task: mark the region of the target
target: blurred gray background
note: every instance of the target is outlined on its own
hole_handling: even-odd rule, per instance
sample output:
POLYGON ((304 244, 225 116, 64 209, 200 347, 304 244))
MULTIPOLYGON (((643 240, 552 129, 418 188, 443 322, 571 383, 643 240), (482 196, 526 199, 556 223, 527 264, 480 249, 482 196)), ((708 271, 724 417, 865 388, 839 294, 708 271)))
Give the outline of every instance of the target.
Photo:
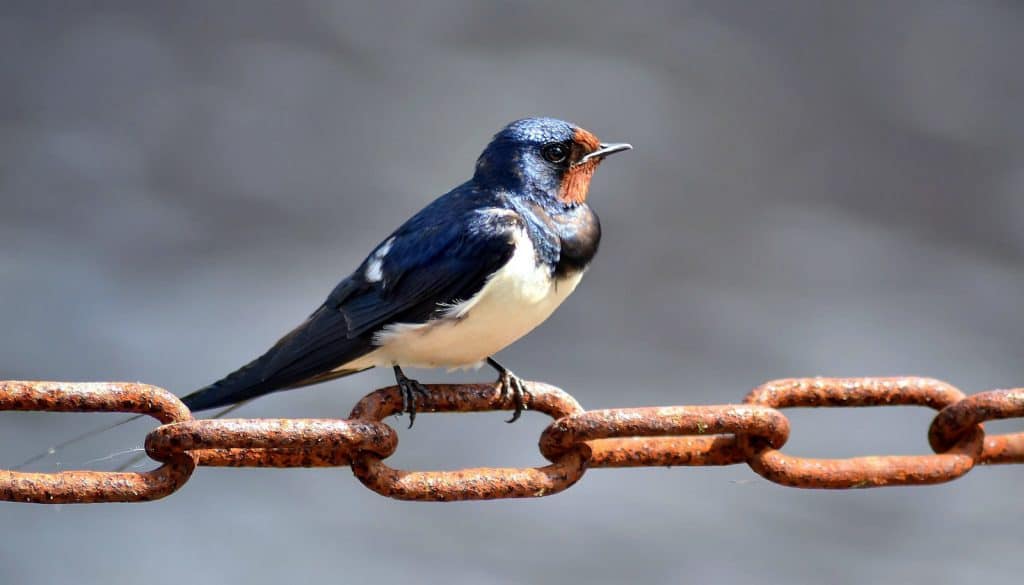
MULTIPOLYGON (((547 324, 500 355, 519 374, 562 386, 589 408, 736 402, 760 382, 788 376, 921 374, 945 379, 969 392, 1023 384, 1024 196, 1024 5, 1018 2, 884 2, 414 3, 373 8, 336 2, 7 2, 0 16, 0 379, 141 380, 183 394, 243 364, 304 317, 383 236, 425 203, 470 176, 474 159, 493 133, 511 119, 540 114, 572 119, 607 140, 631 141, 636 151, 608 161, 597 174, 590 197, 606 228, 601 252, 577 293, 547 324)), ((1022 467, 985 468, 944 486, 826 493, 777 487, 740 467, 595 470, 564 494, 538 500, 447 504, 400 503, 374 495, 345 470, 200 470, 180 492, 153 504, 50 507, 0 504, 6 539, 0 550, 0 583, 528 583, 1020 583, 1021 575, 1022 467)), ((411 432, 397 419, 402 443, 391 464, 416 469, 542 464, 535 442, 548 419, 532 413, 513 426, 494 414, 421 416, 411 432)), ((926 452, 927 408, 787 411, 795 427, 787 452, 809 456, 926 452)), ((393 380, 382 371, 255 401, 237 414, 256 417, 345 416, 358 397, 393 380)), ((3 467, 115 416, 3 413, 0 433, 3 467)), ((141 444, 148 421, 96 439, 36 465, 35 469, 108 468, 125 459, 90 461, 141 444)), ((474 375, 417 371, 424 382, 493 377, 486 369, 474 375)), ((1024 429, 1006 421, 993 430, 1024 429)))

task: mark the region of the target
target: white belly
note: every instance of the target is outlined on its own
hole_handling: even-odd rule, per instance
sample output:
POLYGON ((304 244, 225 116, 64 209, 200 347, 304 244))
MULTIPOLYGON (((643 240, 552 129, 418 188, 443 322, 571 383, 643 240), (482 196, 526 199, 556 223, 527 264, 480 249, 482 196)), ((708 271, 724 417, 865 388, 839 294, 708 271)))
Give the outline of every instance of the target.
POLYGON ((445 316, 422 324, 393 324, 381 331, 375 340, 380 348, 358 360, 355 366, 384 366, 443 367, 454 368, 475 366, 528 333, 549 317, 556 308, 572 293, 582 276, 582 271, 557 281, 550 277, 548 269, 537 264, 533 247, 527 235, 521 234, 517 239, 516 251, 506 265, 496 272, 473 298, 452 307, 445 316))

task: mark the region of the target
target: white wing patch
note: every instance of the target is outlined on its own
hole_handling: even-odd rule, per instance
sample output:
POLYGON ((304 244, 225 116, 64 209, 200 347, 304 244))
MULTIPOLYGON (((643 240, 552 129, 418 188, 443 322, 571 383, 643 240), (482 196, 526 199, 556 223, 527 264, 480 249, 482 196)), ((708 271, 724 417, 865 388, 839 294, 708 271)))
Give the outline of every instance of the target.
POLYGON ((513 210, 502 208, 486 208, 476 210, 476 214, 486 217, 517 217, 517 214, 513 210))
POLYGON ((381 280, 383 276, 382 271, 382 264, 384 259, 389 252, 394 242, 395 238, 391 237, 372 254, 364 272, 364 278, 369 282, 377 282, 381 280))

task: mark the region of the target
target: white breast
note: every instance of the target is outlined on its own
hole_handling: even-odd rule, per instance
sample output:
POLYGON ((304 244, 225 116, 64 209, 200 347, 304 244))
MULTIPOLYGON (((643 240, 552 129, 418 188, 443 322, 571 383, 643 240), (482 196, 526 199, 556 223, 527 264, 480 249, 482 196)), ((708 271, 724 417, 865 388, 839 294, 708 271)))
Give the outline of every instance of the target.
POLYGON ((416 367, 443 367, 454 368, 475 366, 526 334, 543 322, 575 290, 583 271, 559 280, 552 279, 549 268, 537 263, 533 245, 524 231, 516 234, 516 251, 507 263, 495 273, 474 297, 454 306, 442 317, 423 324, 393 324, 381 331, 376 338, 379 349, 359 360, 361 366, 376 365, 380 366, 405 365, 416 367))

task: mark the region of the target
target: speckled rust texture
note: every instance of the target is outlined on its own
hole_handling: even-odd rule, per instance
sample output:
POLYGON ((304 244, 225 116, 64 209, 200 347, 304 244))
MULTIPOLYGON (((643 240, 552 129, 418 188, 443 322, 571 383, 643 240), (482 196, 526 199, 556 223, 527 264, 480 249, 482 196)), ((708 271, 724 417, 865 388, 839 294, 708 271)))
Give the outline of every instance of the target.
MULTIPOLYGON (((175 396, 157 387, 127 383, 0 382, 0 410, 36 410, 66 412, 122 412, 146 414, 165 423, 147 436, 146 452, 164 465, 148 473, 69 471, 51 474, 0 471, 0 500, 42 503, 128 502, 158 499, 172 493, 187 481, 196 466, 307 467, 350 465, 357 478, 377 493, 404 500, 431 501, 538 497, 560 492, 577 482, 588 468, 691 465, 728 465, 745 462, 769 481, 792 487, 834 489, 941 483, 961 476, 980 463, 1024 463, 1024 433, 985 437, 983 421, 1024 417, 1024 389, 996 390, 967 397, 947 383, 927 378, 812 378, 780 380, 764 384, 748 394, 744 404, 609 409, 586 412, 569 394, 543 383, 526 383, 526 405, 555 419, 543 433, 538 446, 551 465, 534 468, 480 468, 455 471, 406 471, 394 469, 382 462, 397 449, 397 433, 382 420, 402 410, 401 393, 393 386, 366 395, 353 409, 349 420, 315 419, 244 419, 196 420, 175 396), (778 408, 895 406, 918 405, 939 410, 928 432, 935 455, 858 457, 845 459, 813 459, 788 456, 780 451, 790 434, 789 422, 778 408)), ((420 412, 476 412, 514 409, 511 396, 503 395, 494 384, 433 385, 418 405, 420 412)))
MULTIPOLYGON (((168 459, 159 469, 142 473, 67 471, 52 474, 8 471, 0 471, 0 500, 37 503, 133 502, 155 500, 173 493, 188 480, 196 466, 195 458, 186 453, 168 459)), ((0 382, 0 410, 71 412, 117 412, 146 414, 164 423, 184 422, 192 419, 189 410, 172 394, 162 389, 144 384, 126 383, 81 383, 30 381, 0 382)))
POLYGON ((764 438, 773 447, 782 447, 789 435, 789 422, 781 413, 771 408, 747 405, 709 405, 632 408, 589 411, 557 420, 544 431, 540 441, 541 452, 552 462, 581 442, 586 442, 591 450, 589 467, 693 465, 723 465, 744 461, 732 437, 714 436, 742 432, 764 438))
POLYGON ((325 419, 224 419, 191 421, 162 426, 149 434, 146 440, 146 451, 154 460, 165 461, 185 452, 194 454, 201 466, 272 467, 315 467, 349 465, 356 452, 370 452, 382 457, 390 456, 395 450, 398 442, 396 431, 381 423, 325 419))
MULTIPOLYGON (((929 441, 935 452, 941 452, 951 448, 962 436, 984 421, 1024 417, 1024 389, 1017 388, 978 393, 967 397, 961 401, 946 408, 936 416, 929 430, 929 441)), ((990 436, 985 436, 984 447, 979 464, 995 464, 1024 463, 1024 433, 1015 433, 990 436)))
MULTIPOLYGON (((537 497, 560 492, 578 481, 586 469, 585 445, 564 453, 550 465, 538 468, 480 468, 455 471, 405 471, 392 468, 383 463, 380 456, 369 453, 361 453, 352 464, 353 473, 364 485, 385 496, 406 500, 431 501, 447 501, 537 497)), ((495 385, 429 385, 430 393, 419 406, 420 412, 475 412, 513 409, 511 396, 503 396, 495 385)), ((544 384, 527 382, 527 408, 558 418, 581 412, 582 408, 572 397, 557 388, 544 384)), ((358 403, 351 413, 351 418, 378 421, 401 410, 401 398, 397 387, 389 387, 370 394, 358 403)))
MULTIPOLYGON (((824 459, 791 457, 753 437, 741 436, 741 443, 747 452, 748 462, 754 471, 773 482, 793 487, 828 489, 866 488, 893 485, 915 485, 940 483, 952 480, 970 471, 981 452, 984 435, 980 427, 975 427, 947 450, 940 454, 917 456, 875 456, 840 459, 824 459)), ((779 380, 767 383, 753 390, 746 398, 747 403, 781 408, 794 407, 849 407, 911 405, 927 406, 939 410, 961 400, 964 396, 959 390, 937 379, 908 378, 812 378, 779 380)))

